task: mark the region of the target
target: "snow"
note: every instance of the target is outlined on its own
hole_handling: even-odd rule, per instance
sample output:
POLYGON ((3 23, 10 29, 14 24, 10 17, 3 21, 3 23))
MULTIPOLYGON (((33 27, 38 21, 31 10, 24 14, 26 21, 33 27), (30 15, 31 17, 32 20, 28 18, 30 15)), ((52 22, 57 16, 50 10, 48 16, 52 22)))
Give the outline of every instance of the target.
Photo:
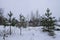
MULTIPOLYGON (((55 31, 55 33, 56 35, 54 37, 51 36, 49 36, 47 32, 42 32, 42 27, 27 27, 27 28, 21 28, 22 29, 22 35, 20 35, 20 29, 16 27, 12 27, 12 35, 8 35, 8 37, 5 37, 6 38, 6 40, 60 40, 60 31, 55 31), (55 38, 54 38, 55 37, 55 38)), ((4 30, 3 26, 0 26, 0 32, 2 32, 2 30, 4 30)), ((7 31, 8 30, 9 31, 9 26, 6 26, 5 31, 7 31)), ((0 40, 3 40, 3 36, 0 36, 0 40)))
POLYGON ((60 22, 55 23, 59 25, 60 25, 60 22))

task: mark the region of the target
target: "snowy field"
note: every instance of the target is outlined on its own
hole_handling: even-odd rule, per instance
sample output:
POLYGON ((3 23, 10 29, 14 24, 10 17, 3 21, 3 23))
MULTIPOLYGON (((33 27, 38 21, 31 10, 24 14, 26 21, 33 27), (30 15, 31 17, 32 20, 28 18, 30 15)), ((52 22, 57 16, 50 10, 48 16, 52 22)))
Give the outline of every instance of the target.
MULTIPOLYGON (((12 35, 6 35, 9 37, 5 37, 6 39, 4 40, 60 40, 60 31, 55 31, 55 35, 56 34, 54 37, 50 36, 49 36, 47 32, 42 32, 42 28, 41 30, 42 27, 32 27, 22 28, 22 35, 20 35, 20 29, 16 27, 12 27, 12 35)), ((4 29, 3 27, 4 26, 0 26, 0 35, 4 29)), ((9 30, 9 27, 7 26, 5 29, 8 33, 9 30)), ((3 36, 0 36, 0 40, 3 40, 3 36)))

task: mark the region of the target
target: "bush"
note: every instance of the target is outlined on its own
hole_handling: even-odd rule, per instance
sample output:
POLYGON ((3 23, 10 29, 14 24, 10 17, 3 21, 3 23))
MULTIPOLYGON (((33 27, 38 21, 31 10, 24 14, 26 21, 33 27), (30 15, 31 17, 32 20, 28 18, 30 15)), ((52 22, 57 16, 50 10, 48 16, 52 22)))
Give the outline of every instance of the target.
POLYGON ((54 36, 55 35, 54 31, 51 31, 47 34, 50 36, 54 36))

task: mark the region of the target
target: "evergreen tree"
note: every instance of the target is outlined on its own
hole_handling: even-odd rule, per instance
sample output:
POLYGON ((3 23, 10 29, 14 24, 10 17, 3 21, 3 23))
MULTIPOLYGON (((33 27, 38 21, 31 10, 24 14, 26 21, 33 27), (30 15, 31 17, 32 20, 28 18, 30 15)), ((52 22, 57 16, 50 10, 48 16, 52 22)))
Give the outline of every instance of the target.
POLYGON ((20 23, 19 29, 20 27, 20 36, 22 33, 22 29, 21 28, 23 24, 22 22, 23 20, 22 19, 22 15, 20 13, 20 21, 19 25, 20 23))
POLYGON ((53 31, 55 27, 54 28, 55 24, 55 17, 51 17, 52 13, 50 13, 50 9, 48 7, 45 14, 45 17, 43 17, 41 23, 42 21, 43 31, 48 31, 51 36, 54 36, 54 31, 53 31), (52 34, 51 35, 51 33, 52 33, 52 34))
POLYGON ((4 19, 3 22, 4 27, 3 34, 3 39, 5 40, 6 32, 5 33, 6 22, 7 24, 6 19, 4 19))
POLYGON ((10 36, 11 34, 11 19, 12 15, 13 15, 11 11, 10 12, 8 15, 9 17, 10 29, 10 36))
POLYGON ((13 18, 11 24, 13 26, 17 25, 15 24, 17 23, 15 18, 13 18))
POLYGON ((0 25, 3 25, 4 16, 3 15, 3 10, 4 9, 0 8, 0 25))
POLYGON ((20 35, 22 34, 22 30, 21 27, 25 27, 24 28, 26 27, 26 23, 25 18, 24 16, 20 14, 20 20, 19 25, 20 31, 20 35))

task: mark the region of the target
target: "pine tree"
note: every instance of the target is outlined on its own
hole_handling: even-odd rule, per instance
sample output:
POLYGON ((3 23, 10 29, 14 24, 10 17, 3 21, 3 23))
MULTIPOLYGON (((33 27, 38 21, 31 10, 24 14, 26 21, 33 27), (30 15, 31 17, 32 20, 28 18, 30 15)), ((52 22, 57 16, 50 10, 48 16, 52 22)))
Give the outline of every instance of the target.
POLYGON ((20 31, 20 36, 22 33, 22 29, 21 28, 23 24, 22 23, 23 19, 22 21, 22 15, 20 13, 20 21, 19 25, 20 31))
POLYGON ((48 31, 50 35, 50 36, 54 36, 54 31, 53 31, 55 27, 54 28, 55 24, 55 17, 51 17, 52 13, 50 13, 50 9, 48 7, 45 14, 45 17, 42 18, 42 21, 43 31, 48 31), (52 33, 52 34, 51 35, 51 33, 52 33))
POLYGON ((0 8, 0 25, 3 25, 4 16, 3 15, 3 10, 4 9, 0 8))
POLYGON ((19 18, 20 22, 19 20, 19 25, 18 25, 20 29, 20 36, 22 34, 22 30, 21 27, 22 27, 26 28, 26 24, 25 17, 24 16, 20 14, 20 20, 19 18))
POLYGON ((8 15, 9 17, 10 29, 10 36, 11 34, 11 19, 12 15, 13 15, 11 11, 10 12, 8 15))
POLYGON ((16 20, 17 19, 13 18, 11 24, 13 26, 17 25, 16 24, 16 20))

